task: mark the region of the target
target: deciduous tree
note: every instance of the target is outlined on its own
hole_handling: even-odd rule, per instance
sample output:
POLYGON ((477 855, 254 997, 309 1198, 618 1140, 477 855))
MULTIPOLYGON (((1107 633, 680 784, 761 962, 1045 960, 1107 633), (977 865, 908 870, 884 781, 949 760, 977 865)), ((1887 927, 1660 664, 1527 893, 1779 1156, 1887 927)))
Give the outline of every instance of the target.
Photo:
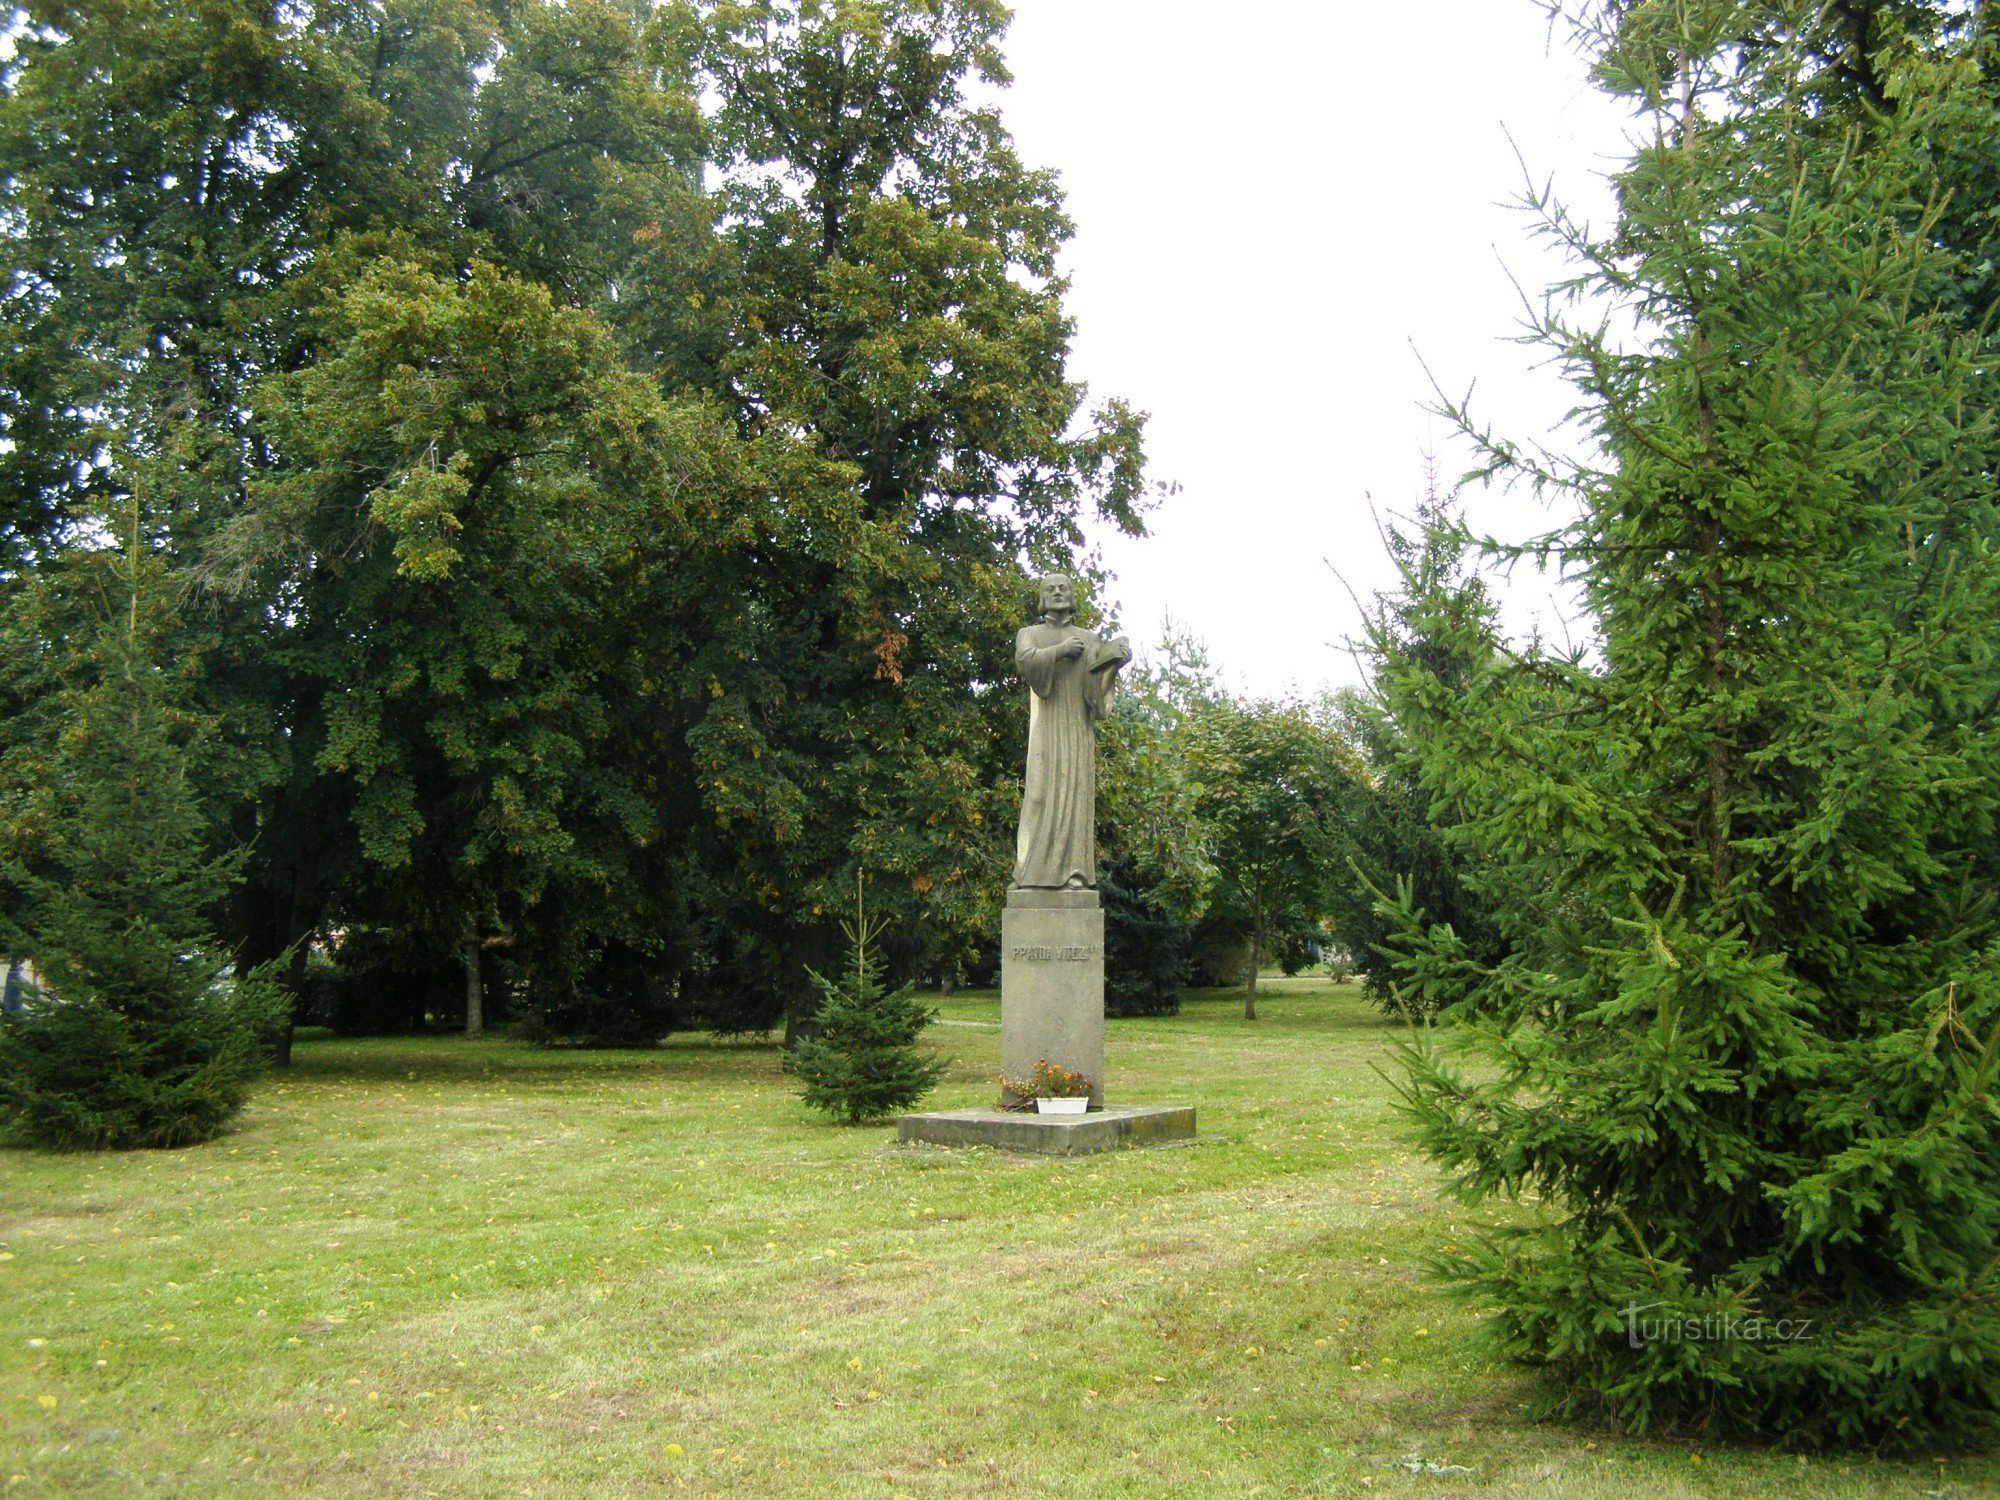
POLYGON ((711 134, 737 272, 731 322, 738 336, 722 367, 746 431, 800 432, 844 479, 820 512, 791 499, 707 579, 718 628, 685 668, 686 700, 703 711, 688 735, 707 809, 702 850, 710 903, 744 984, 766 975, 780 986, 772 1011, 800 1018, 812 1004, 804 967, 830 961, 836 910, 858 864, 884 876, 881 909, 896 931, 926 929, 961 953, 990 925, 1004 883, 1024 726, 1011 692, 1010 640, 1032 604, 1024 558, 1068 563, 1089 513, 1136 530, 1142 497, 1141 418, 1114 401, 1086 415, 1084 391, 1066 372, 1071 326, 1055 257, 1070 232, 1053 175, 1024 167, 980 87, 1007 81, 1000 50, 1007 12, 991 0, 832 5, 774 2, 690 6, 704 76, 720 99, 711 134))
POLYGON ((1190 768, 1199 788, 1195 804, 1211 837, 1216 881, 1209 917, 1238 923, 1250 943, 1245 985, 1245 1018, 1255 1020, 1258 972, 1281 932, 1316 925, 1324 910, 1324 891, 1329 872, 1328 820, 1343 800, 1344 783, 1356 772, 1350 752, 1325 715, 1296 702, 1224 701, 1202 712, 1190 725, 1190 768))

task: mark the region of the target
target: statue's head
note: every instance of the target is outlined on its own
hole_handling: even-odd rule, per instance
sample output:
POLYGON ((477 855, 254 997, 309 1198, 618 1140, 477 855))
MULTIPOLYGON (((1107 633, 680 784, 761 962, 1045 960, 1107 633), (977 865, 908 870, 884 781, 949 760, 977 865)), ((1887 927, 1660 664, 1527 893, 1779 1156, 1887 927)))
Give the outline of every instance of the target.
POLYGON ((1070 576, 1061 574, 1051 574, 1043 577, 1039 582, 1039 608, 1044 615, 1073 612, 1075 605, 1075 582, 1070 576))

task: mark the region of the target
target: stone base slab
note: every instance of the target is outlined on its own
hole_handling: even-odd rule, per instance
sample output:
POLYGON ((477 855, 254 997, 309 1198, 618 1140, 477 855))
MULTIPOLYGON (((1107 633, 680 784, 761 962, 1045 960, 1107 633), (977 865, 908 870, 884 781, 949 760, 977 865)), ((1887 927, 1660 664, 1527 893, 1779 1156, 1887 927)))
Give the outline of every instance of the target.
POLYGON ((901 1116, 898 1122, 898 1142, 958 1146, 984 1146, 1019 1152, 1058 1155, 1081 1155, 1121 1148, 1194 1140, 1196 1133, 1196 1110, 1190 1106, 1112 1106, 1079 1116, 1045 1115, 985 1108, 970 1108, 901 1116))

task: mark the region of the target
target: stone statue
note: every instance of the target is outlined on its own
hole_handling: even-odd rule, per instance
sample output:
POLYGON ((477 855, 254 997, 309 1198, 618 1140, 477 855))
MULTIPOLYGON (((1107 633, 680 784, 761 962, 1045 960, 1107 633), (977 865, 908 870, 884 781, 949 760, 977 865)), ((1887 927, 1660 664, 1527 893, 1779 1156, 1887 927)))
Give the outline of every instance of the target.
POLYGON ((1105 1107, 1105 917, 1095 879, 1094 820, 1095 798, 1094 723, 1109 713, 1119 671, 1132 656, 1124 638, 1104 639, 1074 624, 1075 584, 1069 577, 1049 576, 1040 583, 1041 619, 1016 635, 1016 667, 1030 690, 1028 758, 1013 884, 1001 913, 1000 1109, 952 1111, 904 1117, 899 1138, 1071 1154, 1145 1142, 1193 1138, 1196 1112, 1184 1107, 1105 1107), (1046 1062, 1088 1080, 1088 1115, 1002 1113, 1024 1109, 1039 1064, 1046 1062))
POLYGON ((1094 838, 1095 791, 1094 722, 1109 713, 1118 672, 1132 655, 1124 637, 1107 641, 1074 624, 1075 585, 1069 577, 1051 574, 1040 582, 1041 620, 1017 632, 1016 668, 1031 690, 1027 765, 1013 882, 1015 888, 1093 890, 1096 876, 1094 838))

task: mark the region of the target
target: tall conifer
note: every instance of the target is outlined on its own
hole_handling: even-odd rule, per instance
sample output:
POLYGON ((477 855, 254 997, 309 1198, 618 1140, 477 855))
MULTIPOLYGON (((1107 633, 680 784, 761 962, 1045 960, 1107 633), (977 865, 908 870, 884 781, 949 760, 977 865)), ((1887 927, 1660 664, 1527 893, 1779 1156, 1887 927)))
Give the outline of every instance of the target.
POLYGON ((1523 1199, 1521 1220, 1452 1261, 1514 1355, 1545 1368, 1558 1408, 1603 1411, 1637 1429, 1679 1426, 1858 1442, 1990 1431, 2000 1404, 2000 1192, 2000 911, 1996 911, 2000 596, 1991 343, 1936 312, 1964 269, 1929 233, 1939 211, 1935 144, 1993 124, 1969 59, 1891 56, 1888 112, 1850 128, 1814 102, 1828 11, 1802 0, 1656 0, 1604 8, 1591 37, 1599 79, 1639 107, 1650 131, 1620 176, 1617 222, 1598 238, 1545 202, 1546 222, 1582 262, 1578 289, 1610 320, 1552 305, 1538 331, 1574 374, 1599 459, 1566 466, 1487 439, 1493 469, 1525 473, 1570 498, 1578 519, 1545 542, 1580 581, 1598 639, 1576 659, 1501 653, 1467 685, 1406 661, 1383 684, 1391 703, 1426 724, 1425 783, 1468 815, 1455 836, 1478 854, 1510 951, 1483 964, 1449 931, 1406 922, 1402 983, 1466 992, 1485 1017, 1413 1045, 1407 1099, 1423 1140, 1467 1197, 1523 1199))

